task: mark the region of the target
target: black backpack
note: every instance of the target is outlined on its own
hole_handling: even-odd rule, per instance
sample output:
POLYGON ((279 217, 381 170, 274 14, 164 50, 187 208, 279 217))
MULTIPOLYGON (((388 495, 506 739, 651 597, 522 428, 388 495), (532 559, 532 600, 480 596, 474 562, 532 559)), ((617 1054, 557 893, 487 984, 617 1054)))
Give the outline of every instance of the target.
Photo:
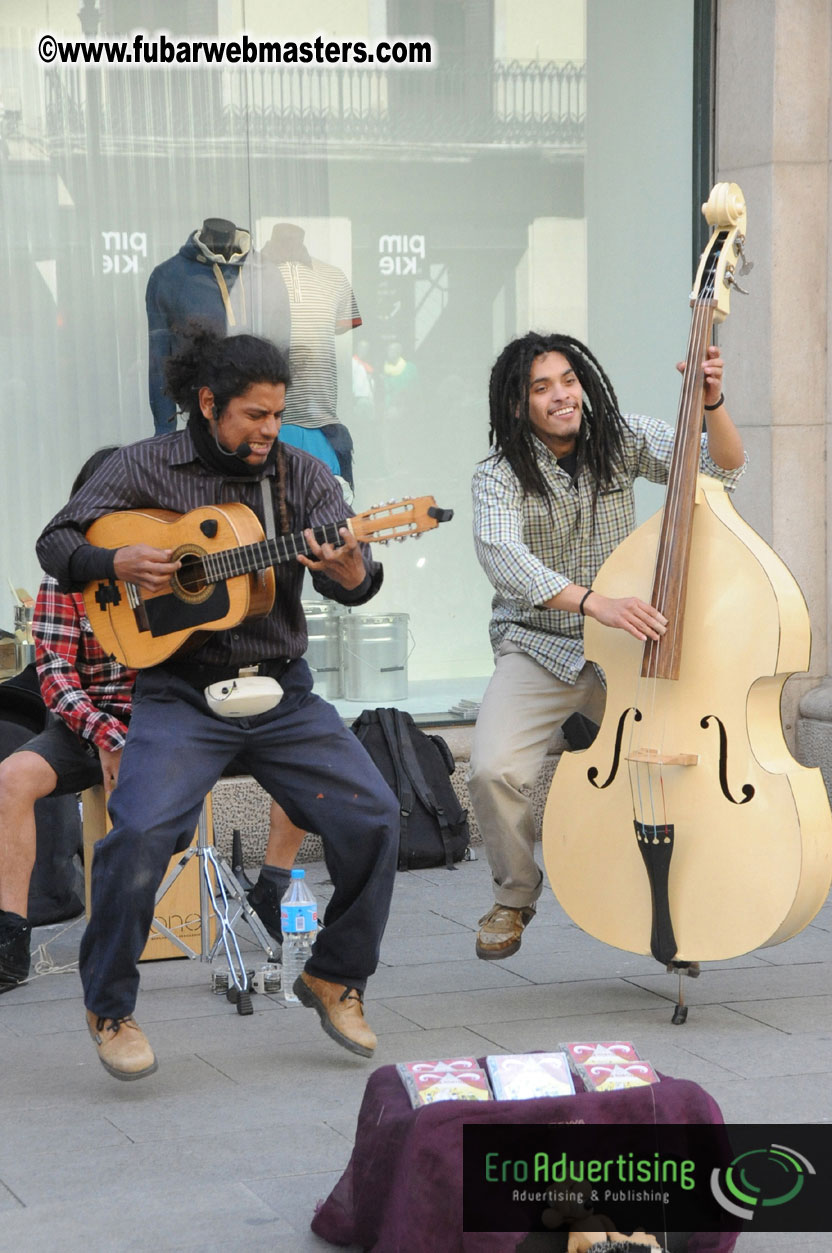
POLYGON ((466 811, 462 808, 450 782, 455 766, 454 758, 445 740, 440 735, 427 735, 418 729, 409 714, 394 708, 364 710, 352 725, 352 729, 399 800, 400 806, 400 836, 398 869, 403 870, 445 865, 449 869, 454 869, 453 863, 463 858, 470 839, 466 811))

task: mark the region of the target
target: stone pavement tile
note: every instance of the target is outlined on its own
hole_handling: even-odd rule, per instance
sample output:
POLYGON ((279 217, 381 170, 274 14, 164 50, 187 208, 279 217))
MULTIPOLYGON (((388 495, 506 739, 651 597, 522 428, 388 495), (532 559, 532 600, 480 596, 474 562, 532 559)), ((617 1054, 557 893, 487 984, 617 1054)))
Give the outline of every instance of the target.
MULTIPOLYGON (((244 1180, 246 1187, 264 1202, 281 1215, 281 1220, 290 1227, 295 1234, 290 1245, 286 1245, 287 1253, 290 1248, 292 1253, 321 1253, 325 1250, 332 1250, 333 1246, 316 1236, 309 1227, 317 1205, 325 1200, 340 1178, 340 1172, 321 1172, 312 1174, 294 1176, 289 1180, 285 1178, 258 1177, 244 1180)), ((358 1250, 358 1246, 339 1246, 347 1253, 358 1250)))
POLYGON ((827 899, 813 919, 810 925, 811 927, 826 931, 832 931, 832 899, 827 899))
MULTIPOLYGON (((325 1034, 316 1015, 309 1011, 305 1011, 305 1031, 288 1041, 272 1033, 258 1037, 257 1043, 250 1037, 236 1047, 232 1040, 225 1039, 220 1043, 211 1038, 195 1045, 199 1057, 236 1082, 248 1082, 249 1076, 254 1075, 264 1082, 269 1082, 277 1071, 293 1073, 296 1067, 308 1071, 308 1054, 311 1046, 318 1054, 324 1047, 328 1056, 339 1060, 346 1058, 353 1065, 366 1063, 332 1041, 325 1034)), ((413 1023, 380 1005, 372 1007, 367 1005, 367 1020, 377 1035, 393 1036, 413 1031, 413 1023)), ((160 1045, 157 1049, 161 1058, 162 1054, 160 1045)))
POLYGON ((294 1110, 301 1105, 323 1121, 328 1121, 328 1115, 340 1110, 353 1099, 354 1092, 362 1092, 367 1078, 376 1064, 374 1059, 361 1058, 340 1047, 321 1032, 301 1049, 285 1046, 255 1056, 249 1049, 239 1055, 205 1050, 206 1061, 234 1085, 227 1098, 245 1102, 254 1101, 259 1109, 275 1105, 278 1121, 282 1110, 294 1110), (309 1064, 312 1056, 315 1060, 314 1068, 309 1064))
MULTIPOLYGON (((813 923, 788 941, 755 950, 755 956, 768 963, 778 965, 794 965, 821 961, 832 962, 832 937, 829 930, 813 923)), ((828 923, 832 928, 832 914, 828 923)))
MULTIPOLYGON (((187 1094, 194 1101, 229 1080, 193 1054, 161 1058, 159 1069, 154 1076, 131 1083, 116 1080, 105 1071, 97 1058, 93 1044, 85 1030, 78 1033, 72 1052, 67 1048, 41 1060, 35 1069, 16 1064, 8 1067, 8 1080, 3 1083, 2 1117, 29 1110, 54 1110, 56 1119, 73 1116, 74 1107, 99 1106, 112 1098, 125 1103, 152 1103, 179 1093, 187 1094)), ((25 1135, 25 1118, 20 1129, 25 1135)))
MULTIPOLYGON (((390 1008, 426 1028, 436 1028, 462 1022, 475 1028, 482 1024, 494 1025, 522 1019, 561 1017, 584 1012, 628 1013, 640 1009, 655 1008, 660 1004, 653 995, 631 983, 621 981, 598 980, 558 984, 532 985, 461 991, 453 996, 445 996, 428 991, 422 996, 388 994, 384 999, 390 1008)), ((499 962, 480 962, 483 967, 500 966, 499 962)))
POLYGON ((421 935, 395 936, 385 933, 381 949, 381 963, 398 967, 430 964, 440 968, 444 962, 454 962, 475 959, 475 937, 473 931, 461 928, 453 934, 431 932, 426 928, 421 935))
POLYGON ((710 1093, 719 1104, 726 1122, 747 1123, 811 1123, 832 1121, 832 1104, 829 1099, 832 1071, 822 1073, 801 1075, 714 1079, 708 1087, 710 1093))
POLYGON ((373 1060, 373 1066, 395 1064, 400 1061, 431 1060, 460 1056, 482 1056, 493 1050, 493 1042, 488 1034, 488 1026, 478 1030, 463 1026, 437 1030, 415 1031, 409 1035, 385 1037, 381 1038, 373 1060))
POLYGON ((471 928, 448 918, 422 905, 410 912, 397 911, 390 917, 384 936, 384 943, 391 939, 398 939, 402 937, 462 934, 471 935, 471 928))
MULTIPOLYGON (((59 1203, 93 1212, 99 1199, 127 1198, 139 1187, 151 1198, 158 1191, 165 1191, 175 1175, 185 1189, 211 1183, 219 1192, 222 1179, 230 1183, 255 1174, 282 1175, 324 1170, 343 1171, 351 1151, 351 1144, 330 1127, 299 1115, 261 1121, 255 1110, 245 1110, 238 1104, 236 1125, 218 1118, 210 1131, 201 1125, 195 1132, 190 1119, 174 1119, 164 1107, 157 1106, 156 1137, 137 1143, 78 1151, 67 1157, 53 1151, 49 1158, 22 1151, 16 1161, 4 1163, 2 1179, 5 1185, 27 1206, 59 1203)), ((107 1248, 105 1232, 101 1247, 107 1248)))
MULTIPOLYGON (((10 1210, 15 1210, 23 1208, 22 1202, 16 1197, 14 1193, 5 1186, 0 1178, 0 1212, 3 1213, 10 1210)), ((5 1224, 5 1217, 0 1223, 0 1248, 2 1248, 3 1232, 5 1224)))
POLYGON ((152 1187, 134 1186, 131 1193, 114 1196, 103 1190, 91 1211, 87 1206, 68 1207, 61 1203, 36 1204, 12 1214, 5 1212, 0 1230, 0 1249, 5 1253, 42 1253, 46 1249, 60 1249, 62 1253, 89 1253, 89 1249, 131 1250, 141 1253, 149 1249, 190 1253, 245 1249, 247 1253, 297 1248, 293 1227, 243 1183, 223 1183, 220 1178, 197 1183, 183 1175, 177 1184, 169 1179, 152 1187))
MULTIPOLYGON (((685 979, 685 998, 691 1006, 712 1003, 726 1004, 731 1002, 787 999, 800 996, 804 997, 821 996, 829 990, 832 973, 832 964, 816 962, 787 967, 768 965, 728 969, 716 964, 707 965, 698 979, 685 979)), ((631 982, 674 1001, 676 997, 675 980, 668 983, 666 975, 658 974, 654 976, 637 976, 629 978, 631 982)))
POLYGON ((782 1031, 800 1034, 808 1031, 828 1037, 832 1036, 832 995, 816 995, 805 997, 796 994, 791 998, 734 1002, 726 1000, 726 1008, 733 1009, 757 1021, 765 1023, 782 1031))
POLYGON ((656 1069, 671 1077, 689 1079, 707 1087, 713 1077, 737 1078, 737 1071, 711 1058, 704 1058, 685 1046, 686 1040, 680 1028, 673 1027, 668 1021, 666 1011, 642 1010, 630 1015, 623 1021, 621 1015, 600 1015, 513 1022, 484 1027, 500 1046, 494 1052, 556 1051, 561 1043, 605 1039, 626 1039, 633 1043, 642 1058, 651 1062, 656 1069))
MULTIPOLYGON (((80 984, 76 984, 73 997, 62 996, 58 999, 18 1000, 17 990, 4 994, 5 1006, 0 1006, 0 1020, 11 1034, 35 1038, 76 1028, 85 1023, 80 984)), ((140 990, 136 1013, 140 1025, 168 1018, 192 1017, 197 1018, 223 1015, 230 1006, 226 1000, 211 993, 210 983, 181 987, 140 990)))
MULTIPOLYGON (((301 1128, 305 1119, 321 1128, 330 1127, 332 1119, 342 1116, 355 1118, 372 1064, 353 1057, 341 1049, 342 1058, 333 1054, 331 1065, 318 1067, 315 1073, 298 1061, 293 1067, 276 1065, 271 1075, 254 1075, 248 1083, 205 1084, 202 1102, 191 1093, 166 1092, 164 1103, 165 1137, 174 1140, 186 1135, 196 1143, 209 1143, 219 1130, 222 1134, 224 1152, 239 1138, 245 1139, 254 1128, 258 1129, 253 1147, 256 1151, 262 1135, 269 1141, 263 1152, 277 1151, 282 1128, 301 1128)), ((134 1145, 159 1143, 160 1136, 159 1100, 126 1103, 110 1090, 99 1098, 98 1107, 122 1134, 134 1145)), ((148 1087, 156 1083, 156 1075, 142 1081, 148 1087)), ((337 1156, 343 1145, 334 1148, 337 1156)))
MULTIPOLYGON (((42 975, 32 974, 27 982, 10 992, 4 993, 4 997, 13 997, 15 1003, 22 1004, 46 1000, 53 1001, 64 999, 70 999, 79 995, 81 987, 77 969, 56 974, 42 975)), ((0 1001, 0 1020, 2 1020, 5 1001, 0 1001)))
MULTIPOLYGON (((388 1001, 392 996, 417 996, 424 993, 446 994, 467 992, 474 989, 508 989, 523 986, 525 982, 512 972, 500 969, 500 962, 483 962, 472 955, 469 960, 458 960, 446 963, 431 963, 408 966, 381 966, 367 985, 366 1005, 378 1000, 388 1001)), ((396 1005, 392 1003, 391 1008, 398 1011, 396 1005)))
POLYGON ((128 1142, 124 1132, 113 1123, 100 1108, 91 1104, 80 1107, 73 1101, 71 1113, 69 1104, 59 1108, 16 1106, 10 1097, 7 1101, 4 1089, 3 1114, 0 1119, 0 1180, 4 1174, 4 1165, 19 1159, 21 1153, 40 1155, 54 1153, 54 1138, 56 1126, 61 1125, 60 1145, 62 1153, 72 1154, 111 1145, 116 1146, 128 1142))

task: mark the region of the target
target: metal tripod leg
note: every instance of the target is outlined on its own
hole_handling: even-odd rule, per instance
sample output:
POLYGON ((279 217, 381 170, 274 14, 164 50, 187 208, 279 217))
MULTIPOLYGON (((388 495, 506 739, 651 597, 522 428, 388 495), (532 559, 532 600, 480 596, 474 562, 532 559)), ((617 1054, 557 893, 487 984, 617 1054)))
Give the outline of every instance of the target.
POLYGON ((212 961, 221 945, 225 951, 234 985, 243 991, 247 985, 247 976, 233 926, 240 916, 244 917, 260 946, 271 962, 278 959, 275 943, 250 905, 244 891, 226 862, 218 856, 214 847, 208 840, 208 827, 205 804, 203 804, 198 823, 197 843, 186 849, 178 863, 162 882, 156 894, 157 904, 196 854, 201 860, 200 889, 200 951, 196 952, 179 936, 154 917, 153 929, 175 944, 190 960, 212 961), (218 924, 219 934, 212 945, 210 927, 212 914, 218 924), (230 900, 236 903, 236 912, 231 913, 230 900))

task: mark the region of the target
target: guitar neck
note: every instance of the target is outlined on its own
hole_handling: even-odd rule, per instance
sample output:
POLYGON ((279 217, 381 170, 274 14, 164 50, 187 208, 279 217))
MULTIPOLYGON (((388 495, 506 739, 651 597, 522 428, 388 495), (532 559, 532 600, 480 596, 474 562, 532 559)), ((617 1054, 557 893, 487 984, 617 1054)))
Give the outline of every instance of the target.
MULTIPOLYGON (((298 555, 309 555, 311 549, 303 532, 292 535, 281 536, 238 547, 225 549, 215 553, 205 555, 202 560, 207 578, 213 583, 226 578, 257 572, 291 561, 298 555)), ((326 524, 313 529, 314 537, 318 544, 329 544, 340 547, 344 542, 338 531, 349 524, 347 519, 339 522, 326 524)))

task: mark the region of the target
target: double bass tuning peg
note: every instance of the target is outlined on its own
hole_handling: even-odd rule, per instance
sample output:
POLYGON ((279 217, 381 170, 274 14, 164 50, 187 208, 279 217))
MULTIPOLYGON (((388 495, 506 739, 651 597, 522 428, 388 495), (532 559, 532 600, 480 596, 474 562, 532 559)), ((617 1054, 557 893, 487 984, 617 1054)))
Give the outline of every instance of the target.
MULTIPOLYGON (((749 294, 748 290, 742 287, 739 283, 735 275, 734 268, 729 266, 726 270, 724 279, 725 285, 742 294, 749 294)), ((745 273, 747 269, 754 268, 749 265, 740 270, 740 274, 745 273)))
POLYGON ((741 277, 751 272, 754 267, 754 263, 748 260, 745 253, 745 236, 738 234, 734 243, 734 249, 741 262, 739 273, 741 277))

